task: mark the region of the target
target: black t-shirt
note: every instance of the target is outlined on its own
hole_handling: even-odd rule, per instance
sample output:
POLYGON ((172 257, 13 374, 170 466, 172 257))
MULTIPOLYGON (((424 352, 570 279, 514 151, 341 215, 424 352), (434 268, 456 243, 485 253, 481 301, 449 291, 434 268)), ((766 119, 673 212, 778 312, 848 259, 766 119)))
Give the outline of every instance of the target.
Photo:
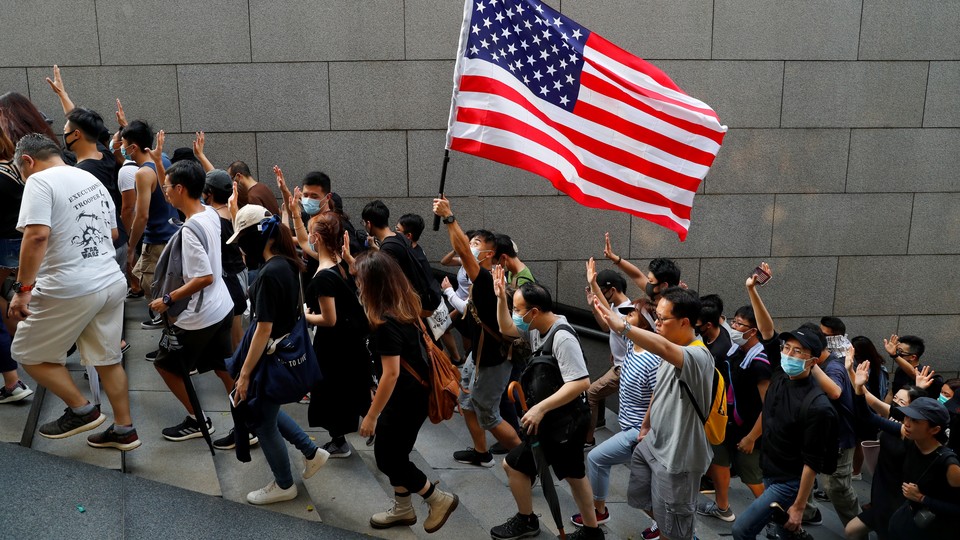
POLYGON ((228 244, 227 241, 234 233, 233 221, 220 216, 221 230, 221 255, 222 259, 221 263, 224 274, 236 274, 245 270, 245 265, 238 244, 228 244))
MULTIPOLYGON (((487 270, 481 267, 478 274, 472 283, 471 296, 472 302, 478 315, 485 325, 496 334, 492 335, 488 334, 484 339, 483 347, 479 357, 478 369, 482 369, 486 366, 492 366, 502 364, 506 359, 501 353, 499 338, 499 324, 497 318, 497 299, 494 291, 492 274, 487 270)), ((476 360, 479 347, 481 335, 484 331, 482 326, 476 323, 471 313, 464 316, 468 322, 469 332, 472 339, 472 351, 476 360)))
POLYGON ((726 359, 728 354, 732 346, 732 342, 726 329, 721 325, 717 338, 712 342, 706 344, 715 360, 715 367, 727 378, 726 359))
POLYGON ((931 538, 941 538, 956 537, 956 527, 960 526, 960 513, 957 508, 960 503, 960 489, 950 486, 947 479, 947 470, 950 465, 960 465, 957 455, 950 450, 941 446, 931 453, 924 455, 915 444, 908 444, 903 469, 903 482, 917 484, 919 491, 927 497, 923 504, 910 501, 910 505, 914 511, 927 506, 937 515, 936 519, 930 527, 923 531, 931 538))
POLYGON ((0 238, 9 239, 22 238, 22 233, 16 230, 24 187, 23 181, 20 177, 19 171, 8 161, 0 161, 0 238))
POLYGON ((761 466, 764 477, 775 481, 796 480, 801 477, 804 465, 808 465, 818 472, 822 471, 827 460, 827 452, 836 453, 838 447, 836 439, 829 441, 824 440, 824 433, 837 433, 837 413, 827 397, 809 376, 803 379, 791 380, 781 368, 780 335, 774 335, 771 339, 761 342, 774 371, 763 406, 763 447, 761 453, 761 466), (808 407, 806 418, 801 418, 802 404, 808 393, 813 391, 821 393, 808 407))
POLYGON ((121 213, 122 199, 118 184, 118 173, 122 164, 118 163, 113 154, 101 148, 101 159, 89 159, 77 162, 74 166, 91 174, 96 177, 107 190, 114 204, 119 235, 118 239, 114 243, 114 247, 119 247, 126 244, 128 240, 128 235, 121 219, 121 213))
POLYGON ((418 270, 413 265, 418 263, 413 258, 407 239, 398 235, 394 235, 385 238, 381 243, 380 250, 390 255, 397 262, 404 274, 410 281, 412 285, 416 288, 419 281, 416 273, 418 270))
POLYGON ((251 286, 251 308, 255 322, 273 322, 271 338, 276 338, 290 333, 295 323, 299 318, 300 306, 299 282, 297 272, 292 262, 282 256, 274 256, 261 266, 256 280, 251 286))
POLYGON ((728 427, 728 438, 733 437, 737 442, 751 431, 763 409, 763 403, 758 386, 761 381, 770 381, 773 375, 772 369, 765 352, 761 352, 754 358, 746 369, 740 367, 746 355, 739 347, 728 359, 731 371, 731 380, 734 392, 736 406, 735 413, 730 410, 731 418, 728 427))
MULTIPOLYGON (((378 378, 382 376, 383 368, 380 358, 384 356, 398 356, 409 364, 420 376, 424 381, 428 381, 429 374, 428 367, 421 348, 421 331, 415 323, 401 323, 388 316, 383 323, 371 333, 370 340, 371 353, 377 361, 374 362, 375 372, 378 378)), ((393 397, 402 395, 406 391, 423 389, 422 385, 401 366, 399 376, 393 397)))

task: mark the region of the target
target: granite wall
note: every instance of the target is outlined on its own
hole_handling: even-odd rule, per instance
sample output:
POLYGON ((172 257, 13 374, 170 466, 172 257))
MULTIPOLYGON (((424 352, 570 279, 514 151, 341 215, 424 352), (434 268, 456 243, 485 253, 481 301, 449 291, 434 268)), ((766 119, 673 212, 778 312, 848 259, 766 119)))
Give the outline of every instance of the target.
MULTIPOLYGON (((664 69, 685 91, 711 104, 731 131, 695 202, 689 239, 681 244, 673 233, 628 215, 583 208, 528 173, 456 153, 451 160, 446 190, 463 225, 511 233, 521 247, 521 256, 565 303, 582 304, 583 259, 601 254, 603 233, 610 230, 619 253, 642 265, 656 255, 680 258, 686 283, 704 293, 719 292, 731 308, 746 301, 741 281, 761 259, 772 263, 776 277, 762 292, 772 311, 785 325, 831 313, 845 318, 851 333, 878 339, 891 333, 917 333, 929 340, 929 360, 947 372, 960 368, 952 341, 960 332, 960 156, 960 2, 937 0, 808 0, 801 2, 758 0, 553 0, 566 15, 664 69)), ((7 5, 0 23, 0 89, 24 92, 59 123, 59 104, 43 80, 58 63, 74 100, 112 117, 112 100, 120 96, 130 118, 143 118, 171 134, 170 148, 189 144, 194 130, 206 130, 209 156, 220 165, 242 158, 270 185, 273 164, 280 164, 293 182, 312 169, 328 171, 349 212, 358 213, 367 199, 384 198, 397 215, 411 210, 428 216, 439 176, 462 3, 458 0, 361 0, 354 2, 294 0, 158 0, 147 4, 125 0, 45 0, 7 5)), ((449 247, 445 234, 428 231, 422 243, 435 260, 449 247)))

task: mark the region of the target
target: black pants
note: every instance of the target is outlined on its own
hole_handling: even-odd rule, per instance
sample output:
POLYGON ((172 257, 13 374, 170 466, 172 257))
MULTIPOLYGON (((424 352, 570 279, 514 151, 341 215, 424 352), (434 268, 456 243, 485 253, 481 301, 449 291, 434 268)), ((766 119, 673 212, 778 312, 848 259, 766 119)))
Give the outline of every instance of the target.
POLYGON ((427 478, 409 459, 421 427, 427 416, 427 392, 420 388, 396 388, 387 405, 379 418, 376 429, 374 452, 378 469, 387 476, 392 486, 404 488, 411 493, 419 492, 426 484, 427 478))

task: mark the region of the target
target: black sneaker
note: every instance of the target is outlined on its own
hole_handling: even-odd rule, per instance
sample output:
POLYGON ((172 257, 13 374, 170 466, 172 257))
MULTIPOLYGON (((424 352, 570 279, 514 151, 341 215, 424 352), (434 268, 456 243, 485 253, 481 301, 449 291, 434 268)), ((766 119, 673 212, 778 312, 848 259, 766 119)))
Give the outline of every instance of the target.
POLYGON ((141 323, 141 328, 151 330, 160 329, 164 327, 163 321, 161 317, 159 317, 152 319, 148 319, 142 322, 141 323))
POLYGON ((540 534, 539 520, 536 515, 529 517, 524 516, 518 513, 502 524, 491 529, 490 534, 493 539, 500 540, 511 540, 536 536, 540 534))
POLYGON ((129 288, 128 287, 128 291, 126 295, 126 299, 133 299, 144 298, 145 294, 144 290, 136 291, 136 292, 129 288))
POLYGON ((715 494, 715 488, 714 483, 712 479, 704 475, 705 476, 701 476, 700 483, 700 493, 706 495, 715 494))
POLYGON ((154 362, 159 354, 159 350, 155 350, 145 354, 145 359, 150 362, 154 362))
POLYGON ((830 499, 828 495, 825 491, 826 490, 818 489, 813 492, 814 499, 823 502, 830 502, 830 499))
POLYGON ((489 468, 494 465, 492 454, 489 452, 481 453, 472 448, 468 448, 467 450, 460 451, 456 451, 453 457, 456 462, 489 468))
POLYGON ((810 518, 802 518, 802 525, 817 526, 823 524, 823 518, 819 507, 815 512, 815 514, 810 518))
POLYGON ((102 424, 107 418, 101 414, 99 409, 95 407, 89 413, 82 415, 75 414, 70 407, 64 408, 64 414, 56 420, 42 425, 38 431, 43 437, 54 439, 62 439, 82 432, 91 430, 102 424))
POLYGON ((582 526, 566 537, 570 540, 597 540, 605 538, 603 530, 599 527, 590 527, 582 526))
MULTIPOLYGON (((203 436, 199 422, 188 415, 183 422, 175 426, 163 429, 162 432, 163 437, 169 440, 178 442, 203 436)), ((206 418, 208 432, 212 434, 215 430, 210 419, 206 418)))
POLYGON ((502 455, 506 454, 510 451, 504 447, 500 442, 496 442, 496 443, 492 445, 489 449, 489 453, 495 455, 502 455))
MULTIPOLYGON (((219 439, 213 440, 213 445, 215 449, 224 450, 231 450, 236 447, 235 436, 235 429, 232 427, 227 435, 219 439)), ((259 441, 257 436, 253 432, 248 433, 249 443, 250 447, 257 445, 259 441)))
POLYGON ((118 434, 114 431, 115 426, 111 425, 108 429, 101 433, 92 435, 88 437, 87 442, 89 446, 97 448, 115 448, 124 451, 132 450, 140 446, 141 442, 138 437, 136 430, 134 429, 127 433, 122 435, 118 434))

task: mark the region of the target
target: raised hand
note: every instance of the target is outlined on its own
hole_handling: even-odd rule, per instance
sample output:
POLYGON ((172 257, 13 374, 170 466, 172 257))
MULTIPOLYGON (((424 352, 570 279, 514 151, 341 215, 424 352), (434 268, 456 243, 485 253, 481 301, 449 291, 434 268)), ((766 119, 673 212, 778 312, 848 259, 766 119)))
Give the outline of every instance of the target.
POLYGON ((500 265, 496 265, 493 269, 494 290, 495 294, 498 298, 506 299, 506 284, 505 269, 500 265))
POLYGON ((899 342, 899 338, 897 334, 892 334, 888 340, 884 338, 884 347, 887 353, 892 357, 897 355, 897 346, 899 342))
POLYGON ((615 332, 619 333, 624 329, 626 322, 624 318, 618 314, 614 314, 609 306, 599 300, 599 298, 594 298, 593 307, 597 314, 605 320, 609 328, 615 332))
POLYGON ((198 132, 195 132, 195 138, 193 142, 193 152, 198 158, 204 154, 205 142, 205 134, 202 130, 198 132))
POLYGON ((852 346, 847 349, 845 356, 845 364, 846 368, 849 373, 853 373, 855 366, 855 351, 852 346))
POLYGON ((591 284, 595 282, 597 275, 595 258, 591 257, 586 263, 586 279, 588 284, 591 284))
POLYGON ((127 127, 127 121, 124 110, 119 98, 117 98, 116 101, 117 108, 116 115, 118 123, 121 129, 127 127))
POLYGON ((351 267, 351 272, 354 271, 352 270, 354 258, 352 255, 350 248, 350 236, 349 231, 344 231, 343 240, 343 244, 341 252, 342 257, 351 267))
MULTIPOLYGON (((753 273, 750 277, 748 277, 745 284, 748 289, 751 289, 755 287, 757 283, 757 274, 753 273)), ((760 268, 767 273, 772 277, 773 274, 768 263, 766 262, 761 262, 760 268)))
POLYGON ((934 377, 936 373, 930 366, 924 366, 921 370, 917 372, 916 379, 916 386, 922 389, 926 390, 932 385, 934 377))
POLYGON ((156 143, 152 149, 143 149, 151 158, 155 163, 162 163, 162 152, 163 146, 165 139, 165 132, 161 129, 156 136, 156 143))
POLYGON ((52 89, 58 96, 62 95, 66 93, 62 79, 60 69, 57 65, 53 65, 53 74, 54 76, 52 80, 48 77, 45 79, 52 89))
POLYGON ((606 258, 617 263, 621 258, 613 252, 611 244, 609 231, 605 235, 605 244, 603 253, 606 258))
POLYGON ((869 379, 870 365, 870 361, 863 361, 856 369, 855 374, 853 382, 854 386, 858 387, 862 387, 867 384, 869 379))
POLYGON ((302 192, 299 186, 295 188, 292 197, 288 190, 284 195, 284 199, 286 202, 288 210, 291 216, 298 216, 300 211, 299 209, 302 198, 302 192))
POLYGON ((231 214, 233 220, 235 220, 239 209, 238 183, 235 180, 233 183, 233 192, 228 201, 228 207, 231 214))
POLYGON ((452 215, 452 211, 450 203, 446 197, 442 196, 433 200, 433 213, 443 218, 445 218, 452 215))

